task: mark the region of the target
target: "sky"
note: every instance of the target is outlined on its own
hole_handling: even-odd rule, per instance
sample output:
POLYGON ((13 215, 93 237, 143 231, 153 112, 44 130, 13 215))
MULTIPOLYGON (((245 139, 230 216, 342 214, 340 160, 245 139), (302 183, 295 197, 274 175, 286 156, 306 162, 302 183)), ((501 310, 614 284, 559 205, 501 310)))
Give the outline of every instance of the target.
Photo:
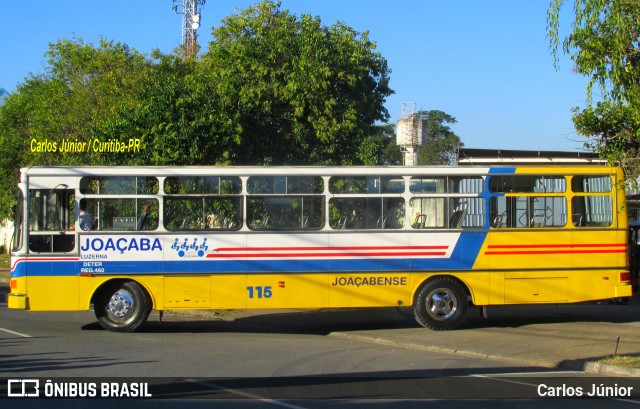
MULTIPOLYGON (((297 15, 308 14, 320 17, 324 25, 330 26, 339 21, 360 32, 367 31, 391 69, 390 86, 396 92, 385 101, 391 124, 401 118, 403 102, 415 103, 416 109, 444 111, 458 120, 451 127, 467 148, 582 151, 585 139, 576 133, 571 120, 571 108, 586 105, 586 78, 573 72, 571 60, 561 55, 559 69, 555 68, 548 44, 546 19, 549 0, 281 0, 281 7, 297 15)), ((11 92, 30 75, 45 72, 47 45, 60 39, 80 38, 98 46, 100 37, 125 43, 140 52, 149 54, 154 48, 169 54, 181 43, 181 16, 173 11, 172 0, 115 0, 109 1, 67 0, 34 0, 22 2, 0 0, 5 12, 0 19, 0 86, 11 92)), ((205 51, 211 38, 211 27, 222 25, 221 20, 252 5, 258 0, 207 0, 202 8, 202 25, 198 32, 198 42, 205 51)), ((561 35, 566 35, 572 22, 570 13, 561 18, 561 35)))

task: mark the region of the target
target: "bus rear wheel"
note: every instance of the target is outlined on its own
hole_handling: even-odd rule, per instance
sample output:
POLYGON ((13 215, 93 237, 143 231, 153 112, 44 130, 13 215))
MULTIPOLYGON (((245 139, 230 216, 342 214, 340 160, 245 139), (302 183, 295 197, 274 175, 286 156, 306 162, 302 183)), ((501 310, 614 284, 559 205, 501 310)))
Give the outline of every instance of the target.
POLYGON ((466 314, 468 305, 467 296, 467 292, 463 286, 456 280, 451 277, 443 277, 436 277, 424 283, 419 292, 414 307, 415 317, 418 323, 423 326, 437 331, 444 330, 451 330, 457 328, 462 322, 466 314))
POLYGON ((118 332, 133 332, 146 322, 152 307, 151 299, 143 288, 137 283, 133 281, 127 281, 106 287, 98 296, 94 304, 95 314, 100 325, 107 330, 118 332))

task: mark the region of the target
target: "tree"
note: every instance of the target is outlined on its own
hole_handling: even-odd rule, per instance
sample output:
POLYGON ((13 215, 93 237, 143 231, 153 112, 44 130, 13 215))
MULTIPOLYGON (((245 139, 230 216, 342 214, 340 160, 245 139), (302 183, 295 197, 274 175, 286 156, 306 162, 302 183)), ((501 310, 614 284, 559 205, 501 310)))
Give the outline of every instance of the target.
MULTIPOLYGON (((562 49, 574 62, 576 72, 590 77, 586 91, 588 99, 587 107, 583 109, 575 108, 573 118, 577 131, 591 139, 586 145, 611 160, 620 162, 631 176, 639 174, 638 152, 640 148, 640 18, 640 3, 636 0, 618 0, 605 2, 597 0, 574 0, 574 8, 575 18, 572 25, 572 32, 563 40, 562 49), (595 86, 601 95, 601 100, 594 104, 592 98, 595 86)), ((548 32, 555 63, 557 67, 557 53, 560 45, 559 30, 560 12, 565 0, 553 0, 548 13, 548 32)))
POLYGON ((178 55, 164 55, 154 51, 151 62, 145 66, 138 79, 136 89, 132 91, 132 98, 127 102, 118 104, 108 118, 96 124, 96 135, 104 139, 113 138, 124 140, 133 136, 141 139, 143 148, 124 160, 123 155, 119 155, 120 164, 151 165, 204 165, 227 164, 237 142, 232 138, 236 130, 233 120, 221 113, 218 97, 214 86, 205 75, 200 64, 195 59, 183 59, 178 55))
POLYGON ((237 124, 236 149, 230 161, 237 164, 304 164, 361 163, 358 153, 361 144, 372 131, 376 121, 386 121, 390 115, 384 107, 385 98, 393 92, 389 87, 389 71, 386 60, 375 50, 376 44, 369 40, 367 32, 359 33, 339 22, 328 28, 322 24, 320 18, 309 15, 296 16, 280 8, 280 2, 264 1, 225 19, 223 25, 213 30, 214 39, 202 58, 211 83, 215 84, 223 112, 237 124))
POLYGON ((146 64, 144 57, 124 44, 102 40, 98 48, 79 40, 69 40, 61 40, 49 46, 46 71, 41 74, 29 75, 16 91, 5 100, 5 104, 0 110, 0 205, 0 217, 5 218, 9 216, 19 170, 22 166, 49 165, 103 164, 110 163, 109 155, 90 151, 85 154, 62 152, 61 141, 80 142, 89 142, 97 136, 96 132, 102 122, 111 115, 119 105, 128 104, 137 83, 138 73, 146 64))
POLYGON ((212 85, 202 80, 202 71, 195 60, 184 60, 174 55, 164 55, 155 51, 149 58, 123 44, 102 39, 97 47, 80 39, 58 41, 49 46, 45 73, 28 76, 0 109, 0 204, 0 217, 7 217, 10 210, 20 167, 42 165, 191 165, 221 163, 228 154, 226 146, 230 145, 225 135, 229 134, 229 121, 216 114, 217 100, 212 85), (102 142, 116 141, 127 142, 130 138, 140 139, 142 147, 139 151, 120 152, 108 150, 93 149, 95 141, 102 142), (83 152, 62 152, 62 141, 81 142, 90 147, 83 152))
POLYGON ((462 144, 460 138, 452 131, 448 125, 457 123, 456 119, 452 116, 438 110, 430 110, 428 111, 420 111, 416 114, 423 119, 423 132, 424 136, 423 145, 419 147, 418 154, 418 165, 450 165, 455 163, 458 151, 462 144))
POLYGON ((392 124, 385 124, 383 125, 376 125, 372 130, 373 133, 366 137, 360 146, 358 157, 360 161, 363 165, 382 165, 386 166, 391 165, 395 166, 403 164, 403 158, 399 147, 396 142, 395 126, 392 124))
POLYGON ((143 56, 125 45, 101 40, 99 48, 74 38, 74 40, 61 40, 51 45, 46 53, 48 65, 45 73, 29 76, 7 100, 0 113, 0 128, 3 146, 15 148, 12 152, 12 161, 23 166, 48 165, 101 164, 105 159, 104 155, 90 151, 85 156, 61 151, 61 141, 90 142, 96 135, 96 128, 106 119, 110 117, 118 105, 127 104, 131 98, 141 71, 146 63, 143 56), (56 143, 56 149, 38 149, 37 143, 56 143))

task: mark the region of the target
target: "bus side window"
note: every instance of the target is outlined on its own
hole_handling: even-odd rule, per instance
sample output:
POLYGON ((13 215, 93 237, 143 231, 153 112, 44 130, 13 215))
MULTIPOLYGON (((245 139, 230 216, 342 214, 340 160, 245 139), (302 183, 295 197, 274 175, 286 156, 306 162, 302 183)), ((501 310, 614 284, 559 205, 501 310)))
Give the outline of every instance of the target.
POLYGON ((94 230, 121 231, 134 231, 138 230, 151 231, 157 229, 159 221, 159 204, 157 199, 149 198, 125 198, 119 199, 109 198, 87 199, 87 211, 91 216, 94 221, 94 230))
POLYGON ((253 230, 308 230, 321 229, 323 225, 323 214, 324 204, 323 197, 315 196, 254 196, 247 200, 248 211, 247 222, 248 227, 253 230))
POLYGON ((572 221, 574 226, 577 227, 584 227, 584 215, 579 213, 577 214, 573 213, 575 214, 572 214, 572 221))
POLYGON ((613 206, 611 196, 577 196, 572 199, 572 219, 574 227, 609 227, 613 222, 613 206))
POLYGON ((411 218, 410 223, 411 227, 415 229, 434 228, 445 228, 448 220, 446 207, 448 202, 444 197, 417 197, 410 199, 411 218))
POLYGON ((468 205, 466 202, 461 202, 455 209, 451 215, 450 220, 449 227, 456 229, 462 228, 462 223, 463 225, 464 218, 468 205))
POLYGON ((75 209, 74 190, 55 188, 50 190, 29 190, 29 197, 29 250, 36 253, 63 252, 71 252, 75 247, 75 235, 66 232, 74 222, 75 209))

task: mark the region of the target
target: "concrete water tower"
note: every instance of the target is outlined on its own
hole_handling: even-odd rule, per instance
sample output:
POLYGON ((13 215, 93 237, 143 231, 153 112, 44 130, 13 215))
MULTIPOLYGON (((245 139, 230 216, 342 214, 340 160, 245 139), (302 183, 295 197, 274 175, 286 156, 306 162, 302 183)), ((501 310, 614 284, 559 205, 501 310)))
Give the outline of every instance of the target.
POLYGON ((423 120, 416 112, 416 104, 412 102, 402 102, 402 118, 397 121, 396 138, 397 143, 400 147, 403 154, 403 164, 406 166, 415 166, 417 162, 418 147, 423 144, 423 120))

